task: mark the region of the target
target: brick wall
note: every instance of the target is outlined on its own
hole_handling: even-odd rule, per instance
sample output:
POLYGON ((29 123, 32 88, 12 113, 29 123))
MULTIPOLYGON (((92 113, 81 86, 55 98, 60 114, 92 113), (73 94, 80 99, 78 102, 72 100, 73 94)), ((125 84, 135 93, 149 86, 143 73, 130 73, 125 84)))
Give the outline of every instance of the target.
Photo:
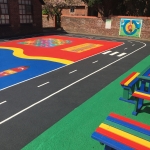
POLYGON ((57 26, 55 24, 55 17, 50 17, 49 19, 47 15, 42 15, 42 22, 43 28, 49 28, 57 26))
POLYGON ((61 18, 61 25, 64 30, 68 32, 72 32, 89 34, 93 34, 105 36, 114 36, 118 37, 119 36, 120 20, 122 18, 129 18, 134 19, 132 18, 139 19, 143 19, 143 23, 141 33, 141 37, 139 38, 146 39, 150 39, 150 18, 146 17, 139 17, 115 16, 111 17, 111 29, 105 29, 105 24, 106 18, 102 18, 86 16, 68 16, 62 15, 61 18))
POLYGON ((9 36, 15 36, 19 35, 30 34, 35 33, 42 32, 42 8, 41 4, 39 0, 31 0, 33 5, 33 23, 29 24, 20 24, 19 15, 19 11, 18 0, 9 0, 8 3, 9 12, 10 20, 10 24, 6 25, 0 25, 0 38, 6 37, 9 36))

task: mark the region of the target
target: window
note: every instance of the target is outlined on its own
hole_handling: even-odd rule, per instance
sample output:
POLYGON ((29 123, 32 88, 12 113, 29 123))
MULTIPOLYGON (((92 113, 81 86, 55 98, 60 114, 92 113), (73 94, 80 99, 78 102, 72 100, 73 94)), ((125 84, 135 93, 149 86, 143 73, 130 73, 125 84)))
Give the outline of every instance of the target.
POLYGON ((9 24, 9 18, 8 9, 8 5, 7 0, 0 0, 0 25, 3 24, 9 24))
POLYGON ((74 8, 70 8, 70 12, 73 13, 74 12, 74 8))
POLYGON ((32 23, 33 22, 32 15, 32 9, 31 0, 18 0, 19 4, 19 11, 20 19, 20 23, 32 23))

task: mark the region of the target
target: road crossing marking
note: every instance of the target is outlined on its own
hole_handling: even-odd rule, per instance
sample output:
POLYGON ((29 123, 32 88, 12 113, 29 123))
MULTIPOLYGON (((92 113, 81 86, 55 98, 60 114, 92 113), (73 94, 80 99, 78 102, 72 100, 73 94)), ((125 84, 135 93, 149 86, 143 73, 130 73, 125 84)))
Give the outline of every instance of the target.
POLYGON ((8 101, 4 101, 0 103, 0 105, 7 102, 8 101))
POLYGON ((77 71, 78 70, 74 70, 74 71, 68 73, 71 74, 77 71))
POLYGON ((99 60, 92 62, 93 63, 97 63, 98 61, 99 60))
POLYGON ((49 83, 50 82, 47 82, 38 86, 36 87, 40 87, 45 85, 49 83))
POLYGON ((115 52, 110 54, 108 54, 112 56, 119 53, 120 52, 115 52))
POLYGON ((104 55, 112 52, 113 51, 107 51, 101 54, 105 54, 104 55))
POLYGON ((126 53, 122 53, 116 56, 120 57, 122 56, 127 54, 126 53))

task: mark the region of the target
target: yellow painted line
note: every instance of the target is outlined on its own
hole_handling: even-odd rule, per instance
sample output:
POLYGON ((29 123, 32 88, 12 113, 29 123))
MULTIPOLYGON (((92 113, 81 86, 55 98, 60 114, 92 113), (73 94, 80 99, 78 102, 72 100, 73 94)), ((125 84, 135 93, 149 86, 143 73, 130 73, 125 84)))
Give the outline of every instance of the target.
POLYGON ((102 46, 104 46, 100 44, 86 43, 85 44, 81 44, 76 46, 69 47, 61 50, 71 51, 69 52, 75 52, 79 53, 82 52, 95 48, 102 46))
POLYGON ((1 49, 12 50, 13 51, 13 55, 20 58, 27 59, 42 60, 50 61, 60 63, 65 64, 69 65, 67 64, 71 64, 74 62, 72 61, 63 59, 50 57, 35 56, 28 56, 23 53, 24 50, 20 48, 10 47, 4 47, 0 46, 1 49))
POLYGON ((110 126, 103 123, 102 124, 101 123, 99 127, 108 131, 115 134, 127 139, 134 142, 144 146, 148 148, 150 148, 150 142, 138 137, 123 131, 116 128, 110 126))
POLYGON ((123 85, 128 86, 129 83, 137 77, 140 73, 137 72, 134 76, 129 79, 129 80, 123 85))
POLYGON ((133 93, 138 94, 145 96, 150 97, 150 94, 141 93, 141 92, 136 91, 133 93))

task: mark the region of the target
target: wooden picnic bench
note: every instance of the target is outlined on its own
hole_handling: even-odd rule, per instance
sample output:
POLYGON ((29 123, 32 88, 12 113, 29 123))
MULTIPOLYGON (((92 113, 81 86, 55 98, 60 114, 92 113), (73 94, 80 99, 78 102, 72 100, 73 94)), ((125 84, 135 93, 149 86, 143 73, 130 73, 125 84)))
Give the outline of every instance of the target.
POLYGON ((123 96, 118 99, 128 102, 133 103, 135 102, 131 99, 130 99, 132 95, 133 92, 137 89, 139 89, 139 80, 140 82, 139 78, 137 78, 140 73, 138 72, 133 72, 122 81, 120 83, 123 89, 123 96))
POLYGON ((146 150, 150 150, 150 126, 134 120, 128 118, 114 113, 110 113, 109 115, 103 123, 101 123, 99 127, 93 132, 91 137, 101 143, 105 144, 105 150, 146 150))

